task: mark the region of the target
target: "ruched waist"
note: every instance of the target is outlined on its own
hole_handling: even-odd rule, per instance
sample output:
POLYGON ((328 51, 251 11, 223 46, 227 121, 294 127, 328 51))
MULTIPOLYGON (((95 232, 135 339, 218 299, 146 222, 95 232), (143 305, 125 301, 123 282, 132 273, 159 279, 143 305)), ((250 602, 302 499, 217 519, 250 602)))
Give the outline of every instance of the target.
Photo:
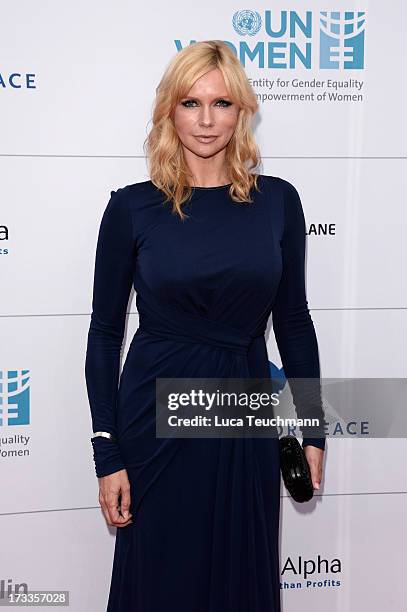
POLYGON ((247 354, 254 339, 260 337, 265 336, 263 332, 252 335, 244 331, 219 321, 212 320, 201 317, 182 316, 169 318, 153 316, 149 313, 144 315, 140 314, 140 321, 139 328, 140 332, 146 332, 176 342, 183 342, 208 344, 226 350, 245 355, 247 354))

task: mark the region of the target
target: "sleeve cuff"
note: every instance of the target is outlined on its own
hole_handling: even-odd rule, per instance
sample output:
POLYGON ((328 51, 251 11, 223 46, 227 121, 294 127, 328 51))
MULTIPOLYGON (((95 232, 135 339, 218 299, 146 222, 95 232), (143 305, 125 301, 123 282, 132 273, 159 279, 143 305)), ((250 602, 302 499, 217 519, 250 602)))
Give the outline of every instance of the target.
POLYGON ((98 437, 91 440, 93 448, 93 456, 96 474, 98 478, 105 476, 126 468, 126 467, 121 457, 118 444, 104 437, 98 437))
POLYGON ((304 437, 302 442, 302 446, 303 448, 308 445, 316 447, 322 449, 320 450, 325 450, 326 440, 325 438, 308 438, 304 437))

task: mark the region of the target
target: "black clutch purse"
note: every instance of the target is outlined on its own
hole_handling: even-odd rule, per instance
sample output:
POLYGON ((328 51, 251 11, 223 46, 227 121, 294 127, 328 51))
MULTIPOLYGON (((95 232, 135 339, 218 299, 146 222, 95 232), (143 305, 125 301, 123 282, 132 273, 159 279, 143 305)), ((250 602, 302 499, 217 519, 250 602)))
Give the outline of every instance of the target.
POLYGON ((285 486, 294 500, 300 503, 308 501, 313 498, 313 488, 310 469, 303 449, 296 437, 288 435, 279 438, 280 454, 280 466, 283 479, 285 486))

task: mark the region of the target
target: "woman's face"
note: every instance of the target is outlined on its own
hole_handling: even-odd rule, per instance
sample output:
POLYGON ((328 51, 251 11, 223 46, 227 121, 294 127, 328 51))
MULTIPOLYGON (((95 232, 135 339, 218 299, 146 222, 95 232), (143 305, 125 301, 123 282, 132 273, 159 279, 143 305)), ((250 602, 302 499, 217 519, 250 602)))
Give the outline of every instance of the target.
POLYGON ((219 69, 213 69, 201 77, 194 83, 187 96, 181 99, 175 107, 173 116, 175 128, 184 147, 197 156, 205 159, 215 155, 226 148, 235 130, 238 118, 239 108, 228 96, 222 73, 219 69))

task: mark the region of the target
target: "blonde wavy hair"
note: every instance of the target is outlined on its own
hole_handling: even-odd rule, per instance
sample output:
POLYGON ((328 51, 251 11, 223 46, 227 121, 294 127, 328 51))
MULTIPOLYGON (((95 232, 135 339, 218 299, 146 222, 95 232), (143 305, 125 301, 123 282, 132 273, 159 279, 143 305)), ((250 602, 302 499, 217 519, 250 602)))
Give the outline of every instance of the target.
POLYGON ((186 163, 181 142, 174 125, 172 118, 175 107, 179 100, 186 96, 196 80, 212 69, 218 68, 222 73, 229 96, 240 108, 235 131, 226 148, 225 161, 227 166, 226 171, 230 179, 229 194, 233 201, 251 203, 250 191, 253 186, 260 192, 257 182, 258 174, 251 172, 260 164, 260 154, 251 129, 252 116, 258 111, 257 99, 240 62, 226 43, 219 40, 210 40, 193 43, 176 54, 167 67, 156 89, 156 96, 152 118, 152 127, 144 143, 150 178, 153 184, 167 195, 165 202, 173 202, 172 212, 184 219, 186 215, 182 211, 182 204, 190 198, 193 192, 191 184, 193 177, 186 163))

